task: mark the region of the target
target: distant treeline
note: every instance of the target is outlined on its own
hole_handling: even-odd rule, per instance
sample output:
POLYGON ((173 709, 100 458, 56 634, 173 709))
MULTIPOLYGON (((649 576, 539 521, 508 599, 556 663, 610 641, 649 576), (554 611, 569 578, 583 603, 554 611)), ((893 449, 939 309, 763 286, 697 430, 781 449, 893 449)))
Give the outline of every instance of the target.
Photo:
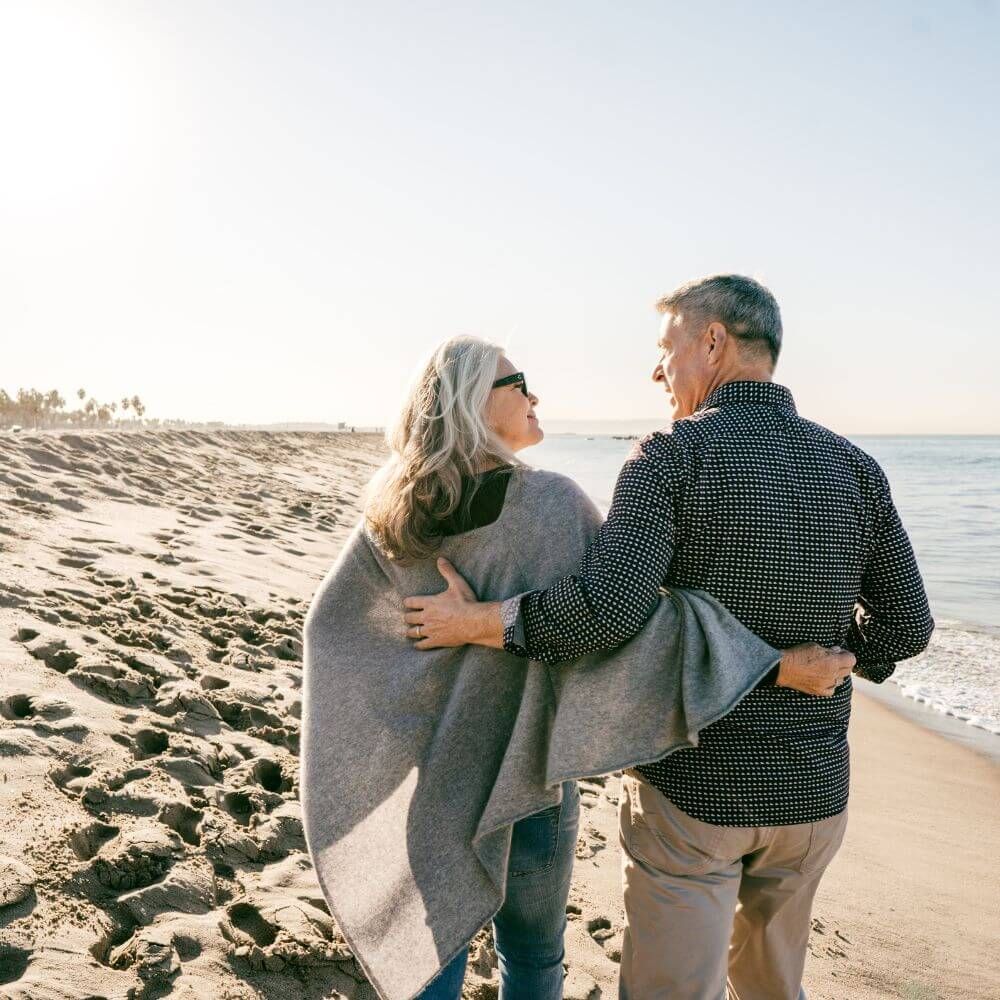
POLYGON ((75 393, 81 405, 74 409, 66 409, 66 401, 55 389, 45 393, 35 389, 19 389, 13 397, 0 388, 0 427, 8 428, 16 426, 33 429, 60 427, 103 427, 120 425, 126 423, 132 425, 152 422, 143 420, 145 406, 138 395, 123 397, 120 401, 102 402, 88 396, 86 390, 81 388, 75 393))

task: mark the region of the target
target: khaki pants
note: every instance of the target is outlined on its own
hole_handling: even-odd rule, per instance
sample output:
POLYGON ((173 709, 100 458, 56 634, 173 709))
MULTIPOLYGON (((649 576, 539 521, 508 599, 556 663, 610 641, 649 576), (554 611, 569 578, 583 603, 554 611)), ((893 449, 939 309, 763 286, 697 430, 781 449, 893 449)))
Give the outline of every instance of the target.
POLYGON ((706 823, 687 815, 629 769, 622 778, 620 820, 626 924, 621 965, 619 1000, 788 1000, 806 1000, 801 982, 810 927, 811 904, 823 872, 838 850, 846 828, 847 812, 813 823, 771 827, 727 827, 706 823))

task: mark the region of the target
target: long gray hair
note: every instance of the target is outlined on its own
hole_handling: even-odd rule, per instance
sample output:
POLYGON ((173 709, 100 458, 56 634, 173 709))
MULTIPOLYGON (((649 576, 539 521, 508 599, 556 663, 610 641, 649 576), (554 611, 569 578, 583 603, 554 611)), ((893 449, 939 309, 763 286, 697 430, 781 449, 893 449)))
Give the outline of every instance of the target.
POLYGON ((519 464, 513 454, 486 425, 485 408, 503 351, 499 346, 474 337, 463 336, 450 339, 437 348, 412 385, 397 422, 386 437, 392 455, 370 484, 365 513, 368 529, 384 551, 394 559, 426 558, 436 550, 441 536, 441 521, 455 513, 462 502, 462 479, 494 466, 519 464))

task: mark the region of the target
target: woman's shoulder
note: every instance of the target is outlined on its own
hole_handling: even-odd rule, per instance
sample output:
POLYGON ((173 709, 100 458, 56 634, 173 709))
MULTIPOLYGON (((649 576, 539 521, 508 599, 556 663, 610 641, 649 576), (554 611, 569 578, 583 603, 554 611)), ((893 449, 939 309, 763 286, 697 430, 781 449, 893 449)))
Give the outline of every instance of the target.
POLYGON ((569 477, 553 471, 523 467, 515 472, 519 487, 516 501, 539 512, 553 511, 564 517, 568 514, 578 513, 593 516, 597 511, 596 506, 576 481, 569 477))
POLYGON ((586 496, 581 487, 571 477, 545 469, 537 469, 525 466, 516 470, 516 474, 522 481, 525 492, 533 496, 586 496))

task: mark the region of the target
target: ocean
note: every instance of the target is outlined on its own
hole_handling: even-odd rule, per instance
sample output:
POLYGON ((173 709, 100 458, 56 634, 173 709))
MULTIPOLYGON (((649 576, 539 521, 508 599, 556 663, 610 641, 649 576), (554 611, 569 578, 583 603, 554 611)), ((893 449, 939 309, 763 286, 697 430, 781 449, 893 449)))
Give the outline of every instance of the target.
MULTIPOLYGON (((1000 737, 1000 436, 861 436, 851 439, 880 462, 890 481, 896 506, 913 544, 937 625, 930 647, 924 654, 899 664, 891 680, 906 697, 1000 737)), ((603 509, 609 506, 617 473, 635 442, 610 436, 554 434, 522 456, 529 464, 572 476, 603 509)))

